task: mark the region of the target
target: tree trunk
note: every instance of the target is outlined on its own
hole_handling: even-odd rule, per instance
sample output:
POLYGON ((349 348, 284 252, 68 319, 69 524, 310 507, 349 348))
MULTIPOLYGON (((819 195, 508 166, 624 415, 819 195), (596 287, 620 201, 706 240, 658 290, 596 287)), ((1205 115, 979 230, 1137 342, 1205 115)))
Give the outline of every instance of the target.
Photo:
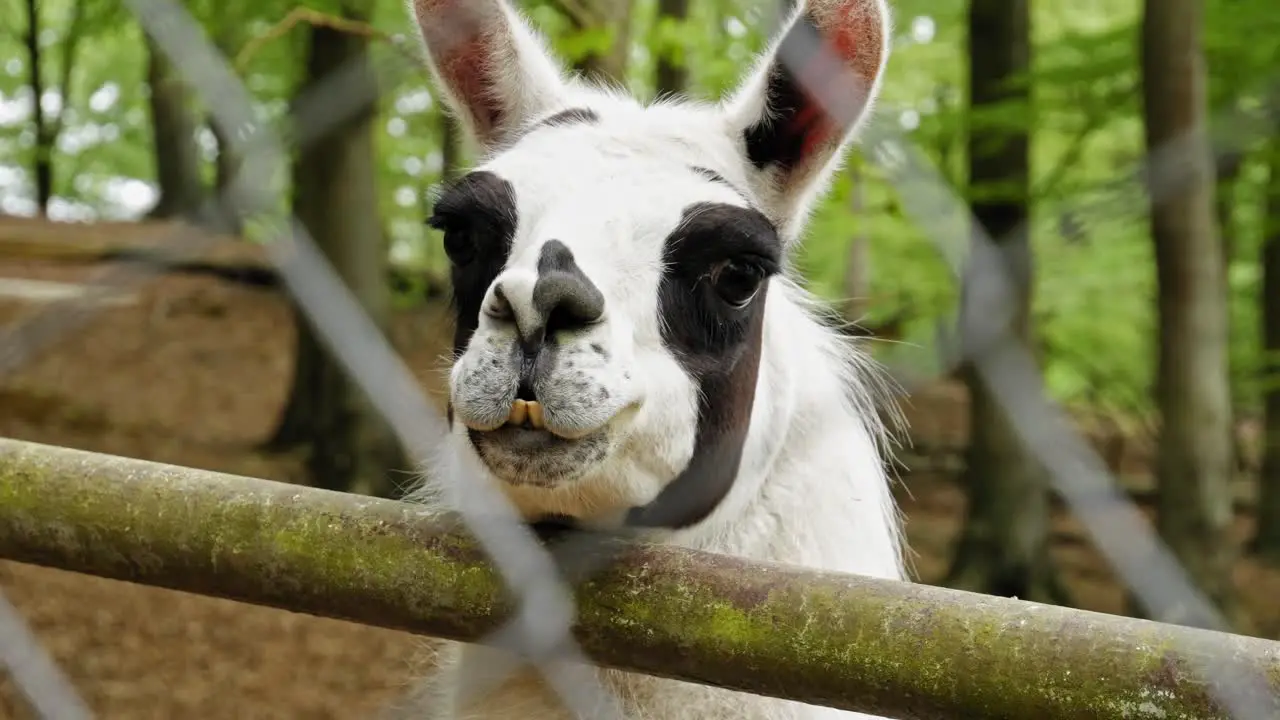
MULTIPOLYGON (((1261 310, 1263 347, 1262 375, 1265 419, 1264 444, 1255 532, 1252 549, 1261 559, 1275 566, 1280 566, 1280 137, 1267 140, 1269 176, 1264 212, 1265 230, 1261 252, 1262 278, 1261 310)), ((1280 101, 1275 108, 1280 111, 1280 101)))
MULTIPOLYGON (((1233 149, 1216 159, 1214 211, 1222 248, 1224 280, 1228 297, 1228 310, 1226 334, 1229 339, 1234 335, 1234 320, 1230 312, 1230 280, 1231 266, 1235 258, 1238 241, 1238 231, 1234 216, 1235 196, 1245 157, 1242 150, 1233 149)), ((1239 428, 1239 420, 1235 412, 1234 393, 1234 372, 1228 356, 1229 387, 1232 391, 1232 413, 1229 425, 1231 434, 1231 467, 1233 473, 1246 471, 1247 456, 1239 428)))
MULTIPOLYGON (((1044 468, 1032 458, 972 363, 982 358, 970 357, 960 373, 969 388, 971 436, 963 479, 969 502, 968 515, 947 584, 971 591, 1049 602, 1065 601, 1055 582, 1047 550, 1049 500, 1044 468)), ((1027 236, 1020 230, 1028 218, 1029 188, 1029 137, 1025 131, 971 127, 969 133, 969 182, 975 197, 972 206, 976 219, 998 244, 998 256, 1011 279, 1014 291, 1011 332, 1029 346, 1033 267, 1027 236)), ((1026 84, 1013 84, 1030 69, 1030 0, 971 0, 969 11, 970 99, 973 112, 1008 102, 1030 102, 1026 84)), ((965 276, 965 297, 971 297, 982 277, 965 276)))
MULTIPOLYGON (((672 49, 664 46, 656 64, 655 90, 658 96, 683 93, 687 90, 688 80, 688 70, 684 54, 679 57, 673 57, 672 49)), ((689 0, 658 0, 658 22, 668 19, 678 22, 682 22, 687 19, 689 8, 689 0)))
MULTIPOLYGON (((318 368, 326 352, 315 336, 295 301, 290 297, 295 330, 294 367, 290 392, 279 420, 272 434, 263 444, 261 449, 270 452, 284 452, 308 443, 313 437, 317 408, 318 368)), ((290 167, 292 176, 290 205, 299 215, 299 220, 305 224, 306 218, 302 216, 305 202, 317 194, 315 190, 302 190, 313 181, 305 174, 301 154, 290 167)), ((305 81, 298 89, 297 97, 302 97, 309 85, 305 81)), ((321 239, 312 233, 313 240, 318 243, 321 239)))
POLYGON ((625 86, 630 47, 631 14, 632 4, 629 0, 589 0, 585 4, 592 9, 594 15, 602 21, 604 26, 613 28, 613 38, 608 51, 590 53, 575 64, 575 70, 587 76, 591 76, 625 86))
MULTIPOLYGON (((215 191, 220 198, 227 193, 235 180, 242 164, 242 159, 237 153, 231 141, 230 135, 215 118, 209 117, 209 128, 214 137, 217 147, 217 152, 215 168, 215 191)), ((243 229, 241 220, 238 215, 232 214, 223 219, 225 226, 218 229, 233 235, 239 235, 243 229)))
POLYGON ((1205 71, 1201 41, 1203 3, 1199 0, 1146 0, 1141 35, 1143 91, 1147 149, 1149 153, 1190 132, 1199 136, 1187 162, 1193 175, 1178 187, 1151 200, 1151 225, 1157 266, 1159 338, 1156 398, 1162 419, 1156 462, 1158 529, 1195 583, 1229 615, 1236 615, 1230 575, 1234 557, 1229 530, 1232 517, 1231 478, 1231 407, 1229 390, 1227 321, 1228 311, 1223 255, 1214 219, 1214 171, 1207 139, 1205 71))
POLYGON ((1230 265, 1235 256, 1237 241, 1236 224, 1234 218, 1234 195, 1243 166, 1244 156, 1243 152, 1233 151, 1220 158, 1217 163, 1215 193, 1215 217, 1219 228, 1223 257, 1223 268, 1225 275, 1229 279, 1230 265))
POLYGON ((49 205, 53 195, 53 159, 55 139, 52 124, 46 116, 42 104, 45 88, 43 77, 43 58, 39 42, 40 24, 37 0, 27 0, 28 27, 24 38, 29 60, 29 83, 33 99, 32 120, 35 139, 33 173, 35 180, 35 198, 39 215, 47 216, 49 205))
MULTIPOLYGON (((216 144, 216 151, 214 185, 215 196, 224 199, 236 179, 244 160, 234 143, 234 128, 227 128, 211 113, 206 113, 205 120, 216 144)), ((215 42, 217 48, 225 57, 235 57, 242 45, 239 33, 243 30, 234 19, 228 19, 219 27, 214 28, 215 42)), ((236 212, 219 218, 217 231, 239 236, 244 231, 243 220, 236 212)))
MULTIPOLYGON (((374 106, 330 132, 329 136, 301 152, 294 167, 294 199, 297 216, 369 316, 385 329, 390 300, 386 280, 386 250, 379 220, 376 187, 377 170, 373 136, 374 106)), ((309 449, 308 466, 314 485, 324 488, 390 496, 397 493, 388 473, 406 465, 394 436, 363 395, 314 335, 310 324, 299 321, 294 383, 288 405, 270 445, 281 447, 305 443, 309 449)), ((312 28, 303 93, 330 73, 350 63, 360 63, 365 83, 375 82, 368 59, 366 38, 318 26, 312 28)), ((345 16, 360 20, 366 19, 348 5, 345 16)))
POLYGON ((866 186, 863 167, 861 161, 850 162, 850 173, 852 184, 850 192, 850 213, 857 221, 848 246, 843 284, 844 312, 846 319, 851 322, 860 322, 864 317, 869 301, 871 281, 870 276, 870 244, 868 234, 863 226, 865 215, 865 194, 866 186))
POLYGON ((201 160, 196 137, 197 121, 189 91, 159 47, 148 37, 147 44, 149 52, 148 67, 149 103, 152 121, 156 173, 160 196, 156 204, 148 214, 152 218, 180 217, 194 219, 199 217, 204 191, 201 175, 201 160))

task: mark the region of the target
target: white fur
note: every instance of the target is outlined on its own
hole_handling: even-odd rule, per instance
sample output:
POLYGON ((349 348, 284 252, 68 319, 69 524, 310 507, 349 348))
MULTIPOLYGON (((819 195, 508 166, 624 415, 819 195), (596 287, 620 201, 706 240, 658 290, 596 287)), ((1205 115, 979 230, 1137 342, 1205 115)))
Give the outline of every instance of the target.
MULTIPOLYGON (((510 31, 493 39, 503 72, 489 101, 501 103, 511 123, 475 133, 486 155, 480 166, 515 186, 518 228, 509 260, 494 286, 501 284, 515 322, 482 312, 478 330, 449 373, 455 416, 482 424, 505 417, 516 388, 510 349, 530 308, 539 250, 550 238, 562 241, 605 298, 605 317, 561 340, 561 361, 537 390, 549 426, 584 432, 607 429, 609 450, 599 461, 557 478, 490 477, 528 518, 557 512, 608 525, 630 507, 648 503, 686 466, 694 450, 698 387, 663 344, 657 300, 664 240, 680 222, 683 209, 700 200, 760 208, 778 225, 788 246, 794 245, 810 207, 824 191, 854 129, 787 180, 759 173, 742 157, 741 130, 763 110, 763 60, 734 96, 721 105, 665 100, 646 107, 620 93, 561 78, 535 32, 501 4, 510 31), (601 122, 522 131, 555 111, 590 107, 601 122), (688 170, 690 164, 715 170, 748 197, 688 170)), ((662 541, 691 548, 891 579, 905 579, 899 521, 883 462, 887 434, 875 409, 880 377, 862 351, 818 320, 825 310, 787 276, 770 284, 755 402, 740 470, 730 493, 706 520, 688 529, 663 534, 662 541)), ((632 720, 817 720, 866 716, 641 675, 601 670, 600 677, 619 696, 632 720)), ((446 720, 558 720, 569 717, 532 671, 523 671, 472 708, 454 707, 459 680, 491 666, 493 649, 448 643, 415 701, 412 717, 446 720)), ((424 29, 436 79, 453 92, 432 32, 424 29)), ((888 38, 888 14, 881 0, 818 0, 826 8, 854 3, 879 12, 888 38)), ((429 473, 418 499, 446 510, 450 504, 429 473)), ((476 453, 460 423, 454 424, 450 452, 476 453)), ((452 105, 472 130, 485 125, 468 116, 475 99, 451 97, 452 105)), ((432 20, 432 0, 410 0, 425 29, 432 20)), ((493 0, 475 0, 477 6, 493 7, 493 0)), ((497 303, 491 286, 486 305, 497 303)))

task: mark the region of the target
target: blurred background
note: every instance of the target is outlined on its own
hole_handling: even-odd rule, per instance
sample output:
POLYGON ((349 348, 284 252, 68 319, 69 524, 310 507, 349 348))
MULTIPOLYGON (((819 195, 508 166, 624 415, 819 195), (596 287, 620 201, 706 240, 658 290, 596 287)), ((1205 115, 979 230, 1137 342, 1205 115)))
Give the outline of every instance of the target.
MULTIPOLYGON (((1039 361, 1046 395, 1062 405, 1202 589, 1241 632, 1280 639, 1280 362, 1280 139, 1280 15, 1268 0, 1119 0, 892 0, 896 36, 878 114, 917 147, 991 234, 1018 285, 1015 328, 1039 361), (1140 183, 1147 152, 1199 126, 1209 134, 1150 175, 1182 178, 1152 204, 1140 183)), ((264 251, 265 231, 208 211, 243 161, 227 143, 247 128, 220 127, 121 3, 96 0, 0 0, 0 342, 21 350, 0 368, 0 436, 356 492, 394 496, 412 479, 410 462, 299 317, 264 251), (142 261, 155 277, 95 295, 88 286, 115 263, 142 261), (51 308, 72 301, 89 313, 38 337, 24 328, 51 308), (180 230, 209 239, 209 250, 179 263, 160 258, 180 230)), ((965 362, 954 328, 968 293, 873 158, 856 150, 815 215, 795 265, 811 289, 837 305, 872 353, 900 379, 909 428, 895 468, 918 580, 1119 614, 1141 612, 1079 524, 1048 489, 1044 470, 1015 437, 965 362)), ((445 255, 425 223, 434 191, 473 161, 415 61, 420 51, 404 0, 191 0, 185 4, 252 93, 262 122, 283 124, 308 89, 351 62, 379 78, 377 106, 342 121, 295 155, 285 194, 297 216, 442 409, 451 332, 445 255)), ((421 641, 407 635, 0 561, 0 584, 91 705, 105 717, 365 717, 399 690, 421 641)), ((713 98, 730 88, 777 27, 783 4, 773 0, 523 0, 518 3, 578 70, 614 79, 645 98, 672 91, 713 98)), ((0 678, 0 717, 22 717, 11 687, 0 678)))

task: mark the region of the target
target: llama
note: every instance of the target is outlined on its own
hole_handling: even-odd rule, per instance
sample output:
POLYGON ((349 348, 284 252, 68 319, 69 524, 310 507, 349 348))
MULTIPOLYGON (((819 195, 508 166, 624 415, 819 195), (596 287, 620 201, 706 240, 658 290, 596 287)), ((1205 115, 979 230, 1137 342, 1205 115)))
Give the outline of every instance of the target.
MULTIPOLYGON (((503 0, 409 0, 425 44, 428 66, 449 107, 481 152, 481 162, 440 194, 428 224, 441 231, 450 264, 457 324, 449 376, 448 451, 472 459, 530 523, 558 517, 597 527, 640 527, 653 542, 904 581, 900 522, 883 461, 888 435, 874 404, 884 379, 865 354, 827 321, 826 310, 793 279, 786 260, 878 93, 891 35, 885 0, 810 0, 793 11, 780 35, 728 99, 714 104, 667 97, 644 105, 617 89, 568 75, 527 21, 503 0), (824 64, 805 51, 820 36, 835 50, 824 64), (839 102, 821 105, 808 90, 816 81, 839 102), (809 57, 798 75, 780 62, 783 55, 809 57)), ((868 716, 630 673, 598 669, 600 679, 635 720, 814 720, 868 716)), ((411 717, 445 720, 567 720, 570 716, 531 668, 463 708, 457 700, 461 679, 486 668, 498 650, 446 642, 431 675, 415 696, 411 717)), ((446 495, 430 484, 417 499, 447 509, 446 495)))

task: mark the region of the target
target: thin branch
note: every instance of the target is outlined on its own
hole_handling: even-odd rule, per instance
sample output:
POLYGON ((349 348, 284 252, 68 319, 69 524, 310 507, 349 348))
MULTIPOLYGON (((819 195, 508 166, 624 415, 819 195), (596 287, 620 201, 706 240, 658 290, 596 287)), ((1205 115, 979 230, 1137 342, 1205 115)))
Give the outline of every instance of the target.
POLYGON ((1132 86, 1127 86, 1122 90, 1118 90, 1105 96, 1102 102, 1087 112, 1084 122, 1070 139, 1067 148, 1059 157, 1058 161, 1041 182, 1032 190, 1031 197, 1035 199, 1045 198, 1060 185, 1070 171, 1076 168, 1089 138, 1111 118, 1115 102, 1131 97, 1137 90, 1132 86))
POLYGON ((67 111, 70 105, 70 89, 77 51, 83 35, 85 12, 87 4, 86 0, 76 0, 73 4, 72 15, 62 50, 62 64, 58 89, 63 99, 60 110, 50 124, 49 138, 57 138, 65 126, 67 111))
POLYGON ((266 32, 246 43, 234 59, 233 66, 237 72, 243 72, 252 58, 268 43, 281 38, 297 26, 304 23, 316 27, 325 27, 338 31, 388 43, 401 53, 416 63, 420 61, 419 55, 410 49, 410 45, 365 22, 324 13, 305 7, 296 7, 266 32))
POLYGON ((553 6, 572 23, 575 29, 580 30, 595 27, 604 23, 604 19, 589 7, 578 0, 549 0, 549 4, 553 6))

